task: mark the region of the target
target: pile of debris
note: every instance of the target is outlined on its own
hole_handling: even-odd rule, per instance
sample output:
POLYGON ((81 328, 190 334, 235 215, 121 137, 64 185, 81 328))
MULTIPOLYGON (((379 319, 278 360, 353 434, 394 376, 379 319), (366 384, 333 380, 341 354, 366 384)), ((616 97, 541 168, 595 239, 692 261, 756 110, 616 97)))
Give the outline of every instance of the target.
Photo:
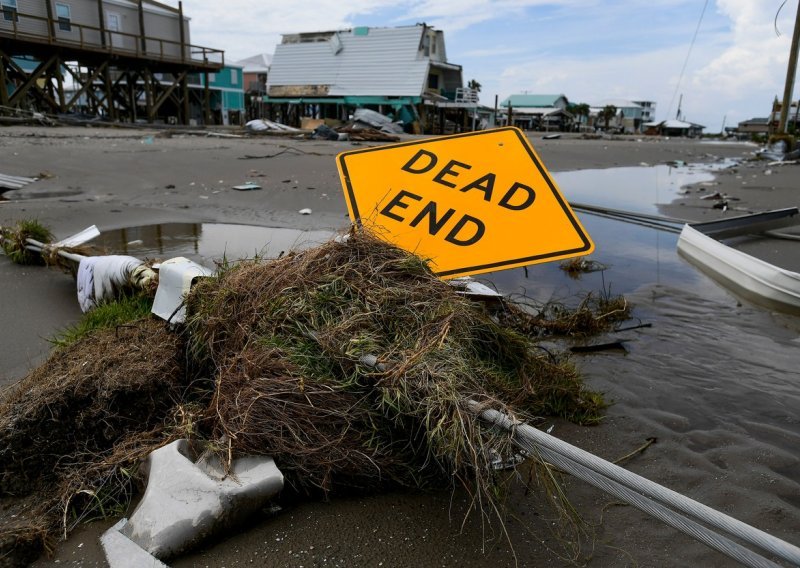
POLYGON ((255 119, 246 123, 245 128, 248 133, 255 134, 262 134, 266 133, 271 134, 283 134, 287 133, 292 134, 301 133, 301 130, 281 123, 265 119, 255 119))
POLYGON ((599 421, 604 405, 601 396, 585 388, 568 355, 536 348, 538 340, 565 332, 574 335, 596 333, 627 317, 627 306, 620 300, 581 305, 580 310, 528 310, 503 300, 490 306, 469 299, 431 273, 423 260, 365 234, 354 232, 344 239, 270 261, 242 261, 198 282, 187 299, 187 324, 171 331, 144 313, 127 323, 91 333, 57 349, 49 360, 0 399, 0 492, 23 500, 27 513, 0 527, 0 551, 30 558, 52 537, 73 528, 73 520, 122 513, 135 487, 137 465, 151 451, 182 437, 199 446, 215 448, 225 465, 242 456, 272 456, 294 492, 317 495, 346 490, 381 490, 389 488, 464 487, 482 508, 495 506, 502 478, 492 466, 514 455, 507 433, 478 422, 467 400, 531 421, 555 415, 588 425, 599 421), (553 314, 570 324, 554 325, 553 314))
MULTIPOLYGON (((247 123, 245 128, 248 133, 253 134, 288 135, 308 136, 312 139, 317 139, 335 141, 380 141, 391 142, 400 140, 399 135, 404 133, 403 123, 392 119, 375 111, 360 108, 355 110, 350 121, 341 126, 334 126, 340 121, 318 124, 309 135, 307 130, 298 129, 278 122, 264 119, 253 120, 247 123)), ((323 121, 313 121, 318 123, 323 121)))

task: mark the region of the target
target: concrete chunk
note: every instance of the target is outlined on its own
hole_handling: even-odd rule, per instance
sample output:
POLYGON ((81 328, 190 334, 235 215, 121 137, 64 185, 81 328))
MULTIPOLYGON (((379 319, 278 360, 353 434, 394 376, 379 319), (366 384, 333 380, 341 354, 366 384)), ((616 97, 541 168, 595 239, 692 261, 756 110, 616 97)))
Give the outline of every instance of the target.
POLYGON ((171 558, 196 545, 209 536, 235 524, 264 507, 268 500, 283 489, 283 476, 270 457, 247 457, 234 460, 231 469, 232 475, 225 477, 223 465, 214 457, 193 461, 187 440, 179 440, 151 453, 148 459, 148 482, 144 496, 121 533, 154 556, 161 559, 171 558))

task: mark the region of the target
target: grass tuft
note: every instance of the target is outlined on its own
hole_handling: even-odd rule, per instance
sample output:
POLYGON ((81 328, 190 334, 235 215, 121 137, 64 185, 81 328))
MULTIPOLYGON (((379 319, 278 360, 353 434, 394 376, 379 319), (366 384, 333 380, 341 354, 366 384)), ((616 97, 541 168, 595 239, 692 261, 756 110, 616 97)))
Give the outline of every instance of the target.
POLYGON ((98 330, 113 328, 124 325, 130 324, 138 320, 149 316, 152 306, 152 299, 145 293, 138 293, 134 295, 120 297, 117 301, 104 303, 87 312, 78 323, 61 331, 51 342, 59 349, 66 349, 74 345, 77 341, 98 330))
POLYGON ((27 244, 27 239, 30 238, 46 244, 53 240, 53 234, 42 224, 37 220, 22 220, 18 222, 13 229, 3 229, 2 234, 2 248, 11 261, 17 264, 26 265, 44 265, 45 262, 41 254, 29 251, 25 248, 27 244))

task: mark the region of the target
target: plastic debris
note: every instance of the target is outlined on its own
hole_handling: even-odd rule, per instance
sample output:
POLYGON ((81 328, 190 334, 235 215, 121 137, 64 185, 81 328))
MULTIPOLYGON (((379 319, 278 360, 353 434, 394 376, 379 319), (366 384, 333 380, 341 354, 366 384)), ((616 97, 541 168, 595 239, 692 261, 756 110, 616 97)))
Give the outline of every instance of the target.
POLYGON ((253 182, 247 182, 241 185, 233 186, 232 190, 233 189, 239 191, 244 191, 259 190, 263 188, 261 186, 253 182))
POLYGON ((300 132, 300 130, 280 123, 264 119, 256 119, 246 123, 245 127, 247 131, 252 132, 280 131, 287 132, 300 132))
POLYGON ((233 460, 228 471, 216 454, 203 455, 195 461, 188 440, 182 439, 151 452, 146 465, 148 480, 144 496, 128 521, 120 523, 114 527, 119 535, 126 537, 153 556, 160 559, 171 558, 191 548, 222 529, 232 526, 258 511, 273 497, 283 489, 284 478, 271 457, 259 456, 245 457, 233 460))
POLYGON ((147 286, 155 277, 155 273, 140 260, 130 256, 112 255, 107 256, 86 257, 80 260, 77 276, 77 294, 79 303, 83 313, 88 311, 104 301, 115 299, 121 290, 127 286, 134 286, 141 289, 147 286))
POLYGON ((310 215, 312 214, 312 210, 309 208, 305 208, 298 211, 298 213, 302 215, 310 215))
POLYGON ((185 321, 186 309, 184 303, 185 297, 198 277, 210 276, 214 273, 207 268, 183 257, 178 257, 165 261, 159 265, 159 282, 152 308, 152 313, 171 323, 181 323, 185 321))

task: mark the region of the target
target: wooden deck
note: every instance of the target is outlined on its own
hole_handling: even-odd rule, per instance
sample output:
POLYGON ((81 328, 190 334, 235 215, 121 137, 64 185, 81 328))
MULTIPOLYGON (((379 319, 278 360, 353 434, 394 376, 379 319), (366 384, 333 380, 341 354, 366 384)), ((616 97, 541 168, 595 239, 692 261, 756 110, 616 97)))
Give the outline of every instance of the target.
POLYGON ((41 58, 48 57, 57 51, 64 60, 103 61, 112 58, 126 65, 134 65, 138 62, 151 64, 158 63, 166 70, 170 68, 194 71, 216 71, 224 67, 224 51, 161 38, 108 30, 104 28, 70 22, 70 36, 57 32, 58 22, 54 19, 17 12, 17 17, 10 21, 0 19, 0 50, 9 55, 29 55, 41 58))

